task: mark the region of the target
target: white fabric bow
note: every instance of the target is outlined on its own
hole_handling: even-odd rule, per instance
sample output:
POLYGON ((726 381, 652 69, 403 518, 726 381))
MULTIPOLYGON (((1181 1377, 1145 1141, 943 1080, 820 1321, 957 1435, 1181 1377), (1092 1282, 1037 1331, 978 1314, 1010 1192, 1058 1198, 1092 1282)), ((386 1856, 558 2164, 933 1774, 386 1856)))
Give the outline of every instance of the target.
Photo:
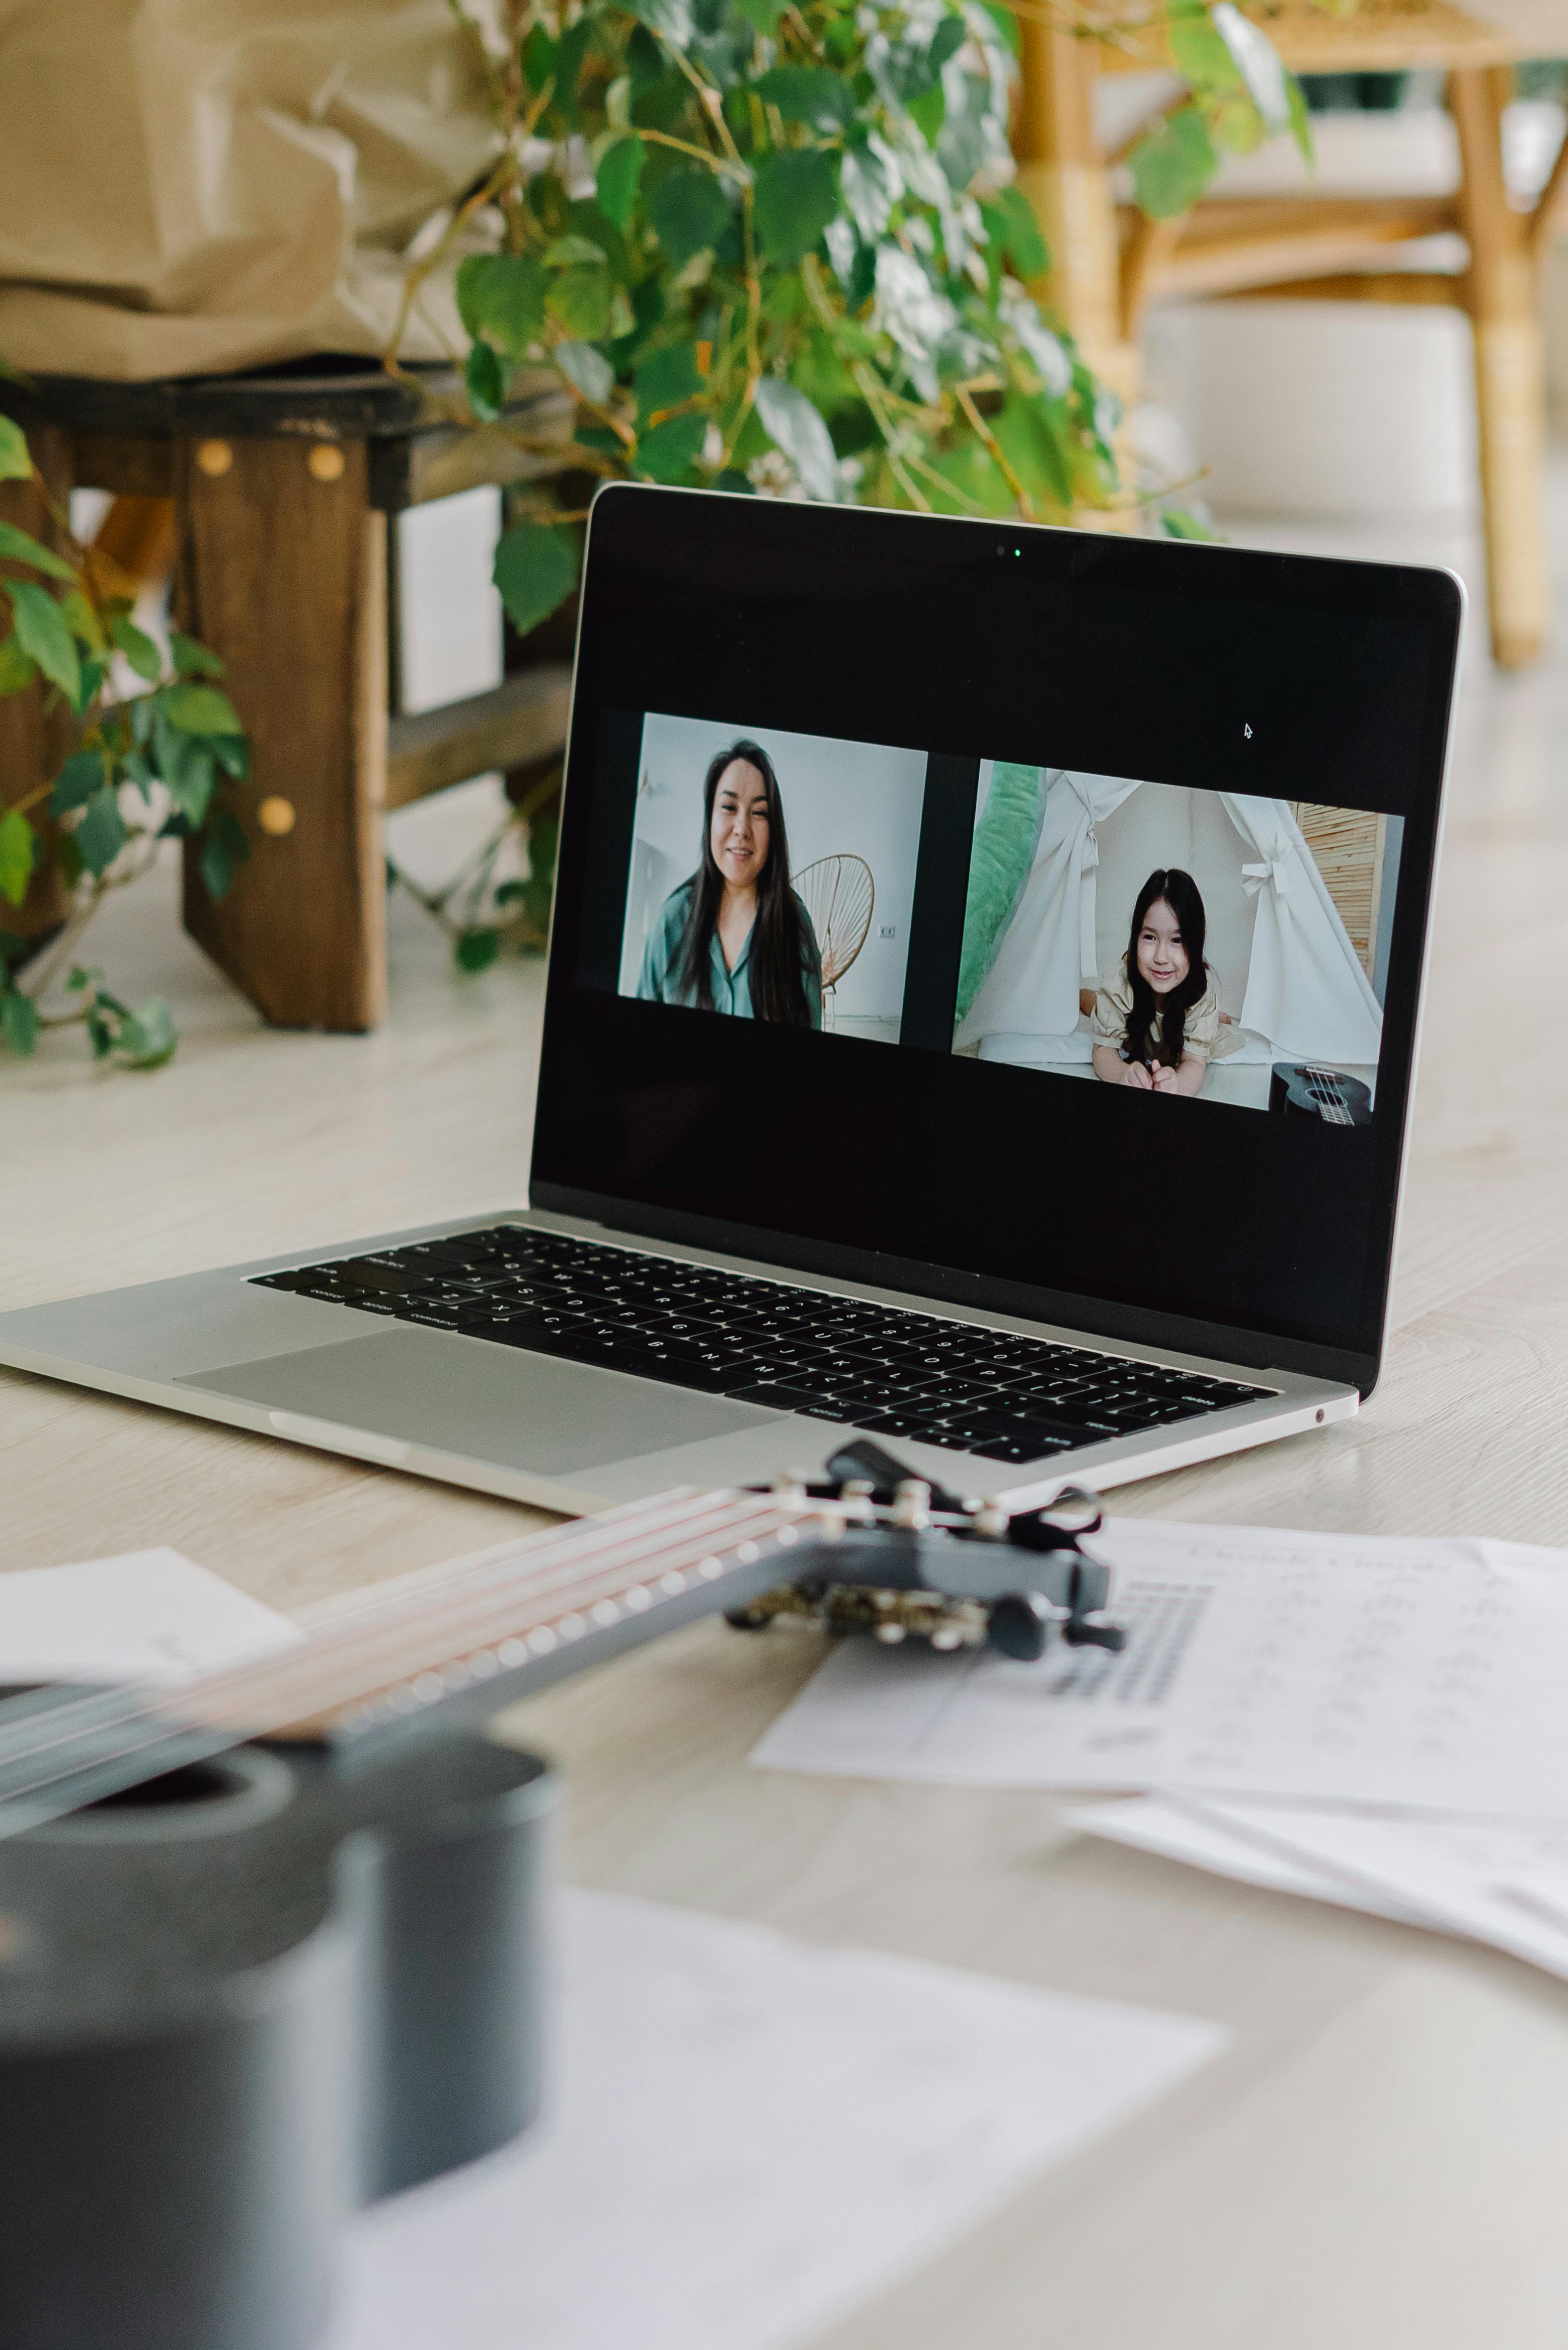
POLYGON ((1267 885, 1281 899, 1289 895, 1288 865, 1294 853, 1294 844, 1280 837, 1272 841, 1257 843, 1262 853, 1262 862, 1244 863, 1241 868, 1244 891, 1249 895, 1255 895, 1267 885))

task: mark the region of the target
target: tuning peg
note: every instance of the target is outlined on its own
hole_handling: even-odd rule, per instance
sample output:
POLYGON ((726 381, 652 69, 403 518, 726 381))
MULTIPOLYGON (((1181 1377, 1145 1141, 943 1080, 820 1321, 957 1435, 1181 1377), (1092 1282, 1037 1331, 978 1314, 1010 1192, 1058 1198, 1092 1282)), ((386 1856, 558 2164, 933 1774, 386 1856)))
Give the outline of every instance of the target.
POLYGON ((1008 1531, 1010 1522, 1008 1513, 1000 1502, 993 1497, 986 1497, 981 1503, 971 1520, 974 1531, 983 1535, 993 1537, 1004 1536, 1008 1531))
POLYGON ((1015 1660, 1035 1662, 1045 1653, 1055 1617, 1048 1604, 1033 1593, 1008 1595, 993 1603, 988 1623, 988 1643, 1001 1653, 1015 1660))
POLYGON ((1067 1646, 1075 1648, 1096 1646, 1114 1653, 1119 1653, 1125 1648, 1127 1637, 1124 1627, 1111 1623, 1096 1624, 1075 1618, 1063 1628, 1063 1639, 1067 1646))
POLYGON ((896 1487, 892 1516, 894 1525, 905 1530, 922 1531, 929 1525, 930 1486, 922 1480, 905 1478, 896 1487))

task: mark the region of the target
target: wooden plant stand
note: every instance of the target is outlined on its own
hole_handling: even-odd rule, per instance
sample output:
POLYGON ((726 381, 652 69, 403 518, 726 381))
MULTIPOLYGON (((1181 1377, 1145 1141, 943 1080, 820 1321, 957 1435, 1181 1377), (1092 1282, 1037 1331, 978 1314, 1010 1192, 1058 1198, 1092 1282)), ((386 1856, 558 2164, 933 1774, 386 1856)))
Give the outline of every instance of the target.
POLYGON ((1534 210, 1516 210, 1503 182, 1501 125, 1524 43, 1438 0, 1366 0, 1345 16, 1294 0, 1259 13, 1259 19, 1293 71, 1324 73, 1439 68, 1459 140, 1461 183, 1453 197, 1271 197, 1207 199, 1179 219, 1155 222, 1115 200, 1112 173, 1120 157, 1101 152, 1093 129, 1096 75, 1169 67, 1161 35, 1119 29, 1115 47, 1023 17, 1023 85, 1013 138, 1021 172, 1052 247, 1054 274, 1042 289, 1101 371, 1130 404, 1138 389, 1140 323, 1151 297, 1235 296, 1439 303, 1463 309, 1472 321, 1491 644, 1500 666, 1519 669, 1542 652, 1552 608, 1543 516, 1545 393, 1538 283, 1539 259, 1568 186, 1568 141, 1534 210), (1398 247, 1442 232, 1459 232, 1469 244, 1468 267, 1457 274, 1399 266, 1398 247))
MULTIPOLYGON (((356 362, 321 362, 251 376, 131 384, 64 378, 0 387, 0 404, 26 429, 36 462, 57 502, 78 486, 173 502, 178 530, 175 617, 226 662, 228 689, 254 743, 253 853, 220 905, 209 899, 187 856, 183 908, 186 929, 274 1025, 354 1032, 375 1027, 386 1010, 384 812, 483 772, 535 770, 559 752, 566 736, 570 671, 559 660, 520 669, 492 691, 407 717, 391 705, 388 551, 393 517, 403 509, 486 484, 504 484, 557 469, 547 450, 520 448, 503 427, 479 432, 431 422, 425 391, 456 389, 448 373, 400 380, 356 362)), ((0 702, 0 800, 14 799, 55 771, 70 745, 36 690, 0 702)), ((567 440, 571 411, 560 392, 542 388, 509 411, 505 423, 535 442, 567 440)), ((36 484, 0 488, 0 512, 36 530, 46 518, 36 484)), ((33 935, 60 918, 46 889, 36 889, 19 915, 0 925, 33 935)))

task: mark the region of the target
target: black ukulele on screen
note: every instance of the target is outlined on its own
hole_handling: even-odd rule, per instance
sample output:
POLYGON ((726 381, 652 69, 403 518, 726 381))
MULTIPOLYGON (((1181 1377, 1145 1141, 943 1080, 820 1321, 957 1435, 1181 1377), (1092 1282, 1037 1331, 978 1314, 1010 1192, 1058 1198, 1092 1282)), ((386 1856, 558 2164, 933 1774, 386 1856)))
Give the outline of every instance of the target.
POLYGON ((1292 1115, 1311 1116, 1334 1126, 1365 1126, 1372 1123, 1372 1096, 1364 1080, 1310 1064, 1274 1064, 1270 1092, 1270 1110, 1292 1115))

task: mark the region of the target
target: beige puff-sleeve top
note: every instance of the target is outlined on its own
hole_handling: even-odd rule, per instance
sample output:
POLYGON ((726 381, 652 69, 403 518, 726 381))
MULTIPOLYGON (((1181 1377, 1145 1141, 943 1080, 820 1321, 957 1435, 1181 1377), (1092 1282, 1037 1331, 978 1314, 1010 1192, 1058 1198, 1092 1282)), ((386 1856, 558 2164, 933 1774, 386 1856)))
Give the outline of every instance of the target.
MULTIPOLYGON (((1092 1024, 1093 1044, 1111 1045, 1127 1058, 1127 1024, 1134 1006, 1125 956, 1116 972, 1103 982, 1096 994, 1092 1024)), ((1218 993, 1211 980, 1200 997, 1186 1010, 1184 1024, 1184 1052, 1206 1062, 1233 1048, 1231 1035, 1222 1035, 1218 993)))

